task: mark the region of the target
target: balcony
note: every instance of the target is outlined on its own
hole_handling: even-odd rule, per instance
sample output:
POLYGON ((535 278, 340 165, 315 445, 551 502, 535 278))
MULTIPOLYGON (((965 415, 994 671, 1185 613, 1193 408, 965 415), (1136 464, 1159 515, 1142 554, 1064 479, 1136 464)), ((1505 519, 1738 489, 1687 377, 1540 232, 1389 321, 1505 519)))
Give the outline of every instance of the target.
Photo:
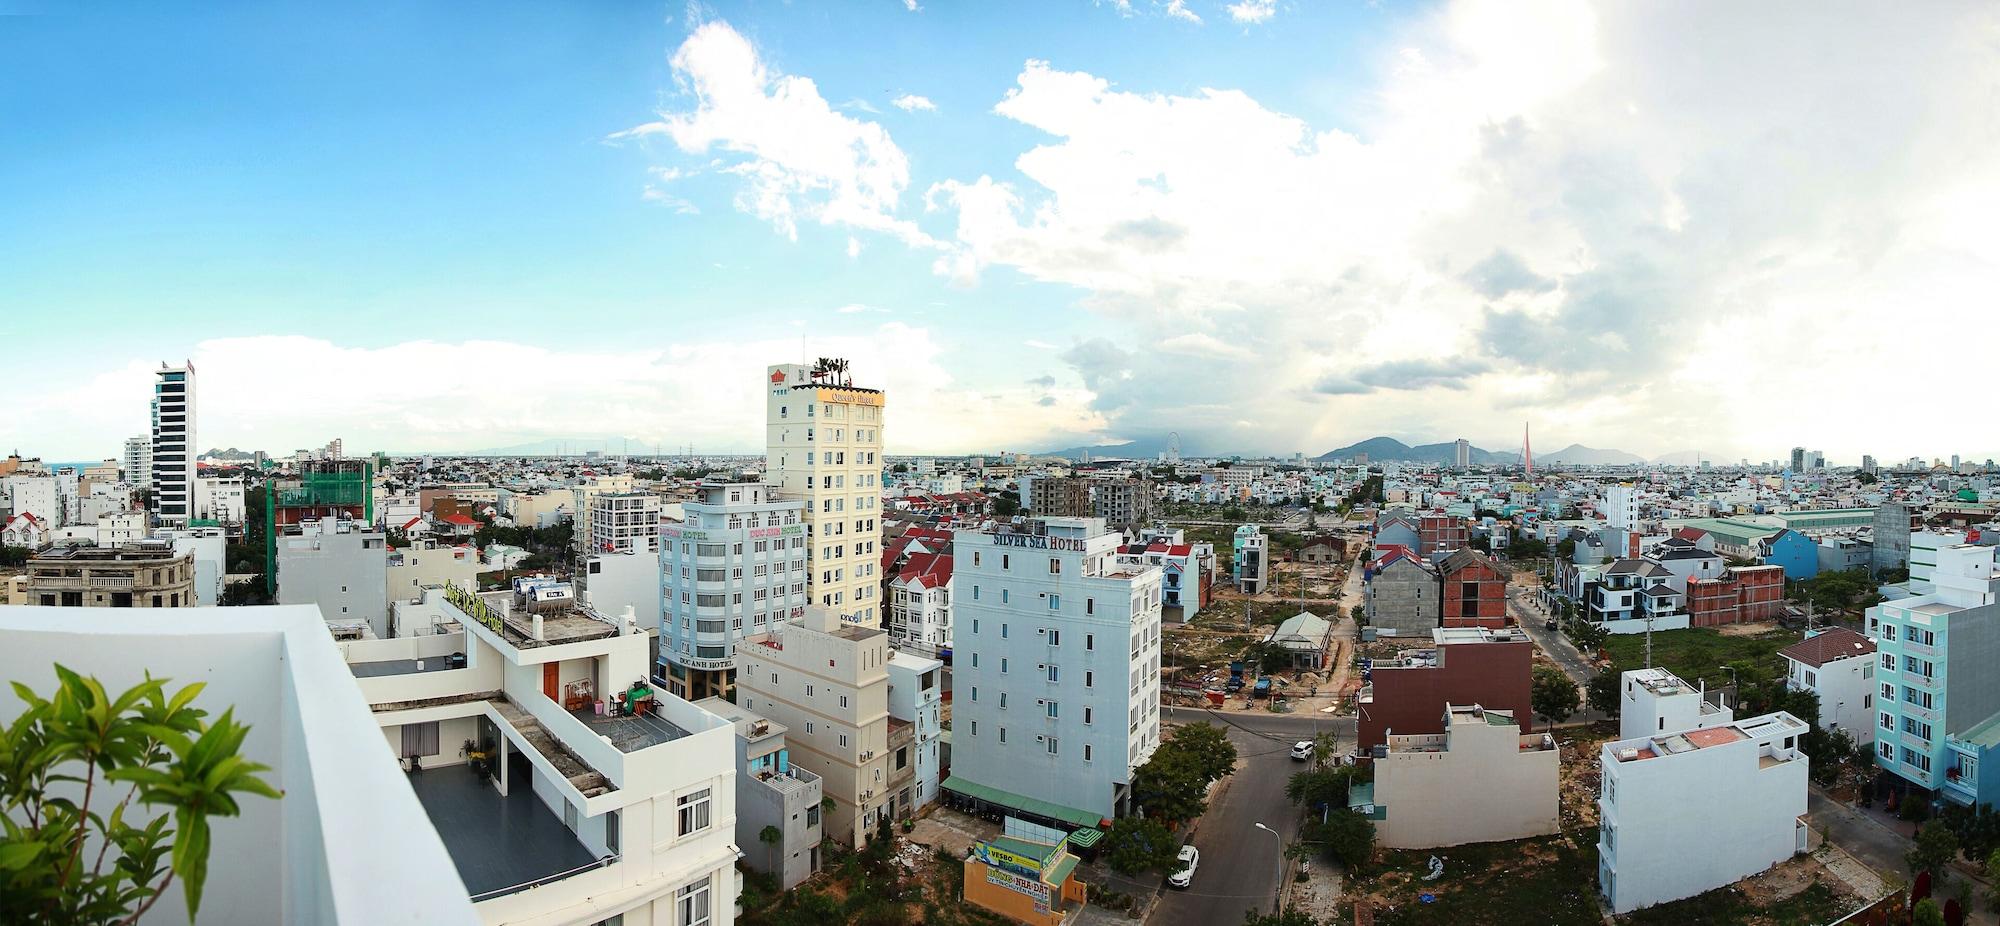
POLYGON ((535 793, 531 783, 517 771, 508 795, 503 795, 464 765, 428 769, 407 778, 475 902, 510 894, 615 862, 616 856, 599 857, 587 849, 535 793))
POLYGON ((821 787, 821 777, 797 765, 789 765, 784 772, 767 772, 758 776, 758 781, 784 796, 806 796, 821 787))
POLYGON ((1901 680, 1906 684, 1924 690, 1935 692, 1943 692, 1943 681, 1935 675, 1926 676, 1908 672, 1900 674, 1901 680))

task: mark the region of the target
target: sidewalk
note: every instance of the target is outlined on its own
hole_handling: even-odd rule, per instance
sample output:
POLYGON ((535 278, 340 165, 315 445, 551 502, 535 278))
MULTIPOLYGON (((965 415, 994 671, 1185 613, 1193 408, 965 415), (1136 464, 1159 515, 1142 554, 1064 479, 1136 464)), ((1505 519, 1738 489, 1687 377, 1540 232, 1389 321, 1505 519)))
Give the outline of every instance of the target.
MULTIPOLYGON (((1808 815, 1813 826, 1825 831, 1827 840, 1875 872, 1891 885, 1906 885, 1910 882, 1905 856, 1912 846, 1910 834, 1915 825, 1887 817, 1882 811, 1856 808, 1830 798, 1815 785, 1808 792, 1808 815)), ((1983 899, 1987 887, 1984 879, 1965 862, 1954 865, 1954 878, 1972 882, 1974 897, 1966 922, 1980 926, 2000 926, 2000 917, 1993 913, 1983 899)))

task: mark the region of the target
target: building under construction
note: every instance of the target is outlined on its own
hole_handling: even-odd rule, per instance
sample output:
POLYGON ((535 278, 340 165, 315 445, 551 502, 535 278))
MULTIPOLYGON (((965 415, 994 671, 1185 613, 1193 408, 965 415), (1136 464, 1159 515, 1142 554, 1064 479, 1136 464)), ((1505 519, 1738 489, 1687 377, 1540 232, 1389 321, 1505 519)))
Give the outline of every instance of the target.
POLYGON ((295 477, 272 479, 265 487, 266 526, 265 575, 267 590, 274 597, 277 592, 277 543, 281 534, 297 531, 303 522, 327 519, 345 519, 372 525, 372 465, 370 461, 355 459, 305 460, 295 477))

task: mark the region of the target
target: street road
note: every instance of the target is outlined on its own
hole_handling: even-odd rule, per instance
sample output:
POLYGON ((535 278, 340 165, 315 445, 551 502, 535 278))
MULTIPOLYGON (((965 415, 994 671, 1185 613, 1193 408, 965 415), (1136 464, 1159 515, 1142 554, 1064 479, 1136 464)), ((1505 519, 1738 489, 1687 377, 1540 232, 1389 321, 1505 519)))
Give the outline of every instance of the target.
POLYGON ((1246 764, 1233 775, 1220 799, 1212 802, 1206 815, 1195 825, 1191 841, 1201 851, 1201 863, 1189 890, 1167 888, 1149 920, 1157 926, 1225 926, 1242 922, 1245 909, 1271 910, 1285 871, 1278 838, 1253 826, 1259 822, 1276 829, 1286 844, 1297 837, 1297 811, 1284 796, 1290 775, 1307 767, 1288 758, 1292 743, 1328 731, 1338 733, 1343 748, 1355 740, 1355 718, 1320 715, 1274 714, 1261 710, 1219 711, 1169 707, 1165 720, 1184 723, 1205 721, 1223 726, 1246 764))
POLYGON ((1561 630, 1546 630, 1543 623, 1551 616, 1532 604, 1532 594, 1524 589, 1510 589, 1509 606, 1517 622, 1539 648, 1581 687, 1587 684, 1595 670, 1561 630))

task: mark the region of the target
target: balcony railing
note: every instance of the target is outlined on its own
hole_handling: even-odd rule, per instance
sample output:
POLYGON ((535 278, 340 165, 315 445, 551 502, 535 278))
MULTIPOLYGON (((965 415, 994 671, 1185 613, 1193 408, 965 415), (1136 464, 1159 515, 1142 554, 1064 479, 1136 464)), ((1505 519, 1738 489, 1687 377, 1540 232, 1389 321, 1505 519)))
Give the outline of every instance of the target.
POLYGON ((591 863, 568 870, 511 886, 495 889, 471 895, 470 900, 476 903, 534 888, 574 876, 581 873, 606 867, 619 861, 618 855, 607 855, 591 863))

